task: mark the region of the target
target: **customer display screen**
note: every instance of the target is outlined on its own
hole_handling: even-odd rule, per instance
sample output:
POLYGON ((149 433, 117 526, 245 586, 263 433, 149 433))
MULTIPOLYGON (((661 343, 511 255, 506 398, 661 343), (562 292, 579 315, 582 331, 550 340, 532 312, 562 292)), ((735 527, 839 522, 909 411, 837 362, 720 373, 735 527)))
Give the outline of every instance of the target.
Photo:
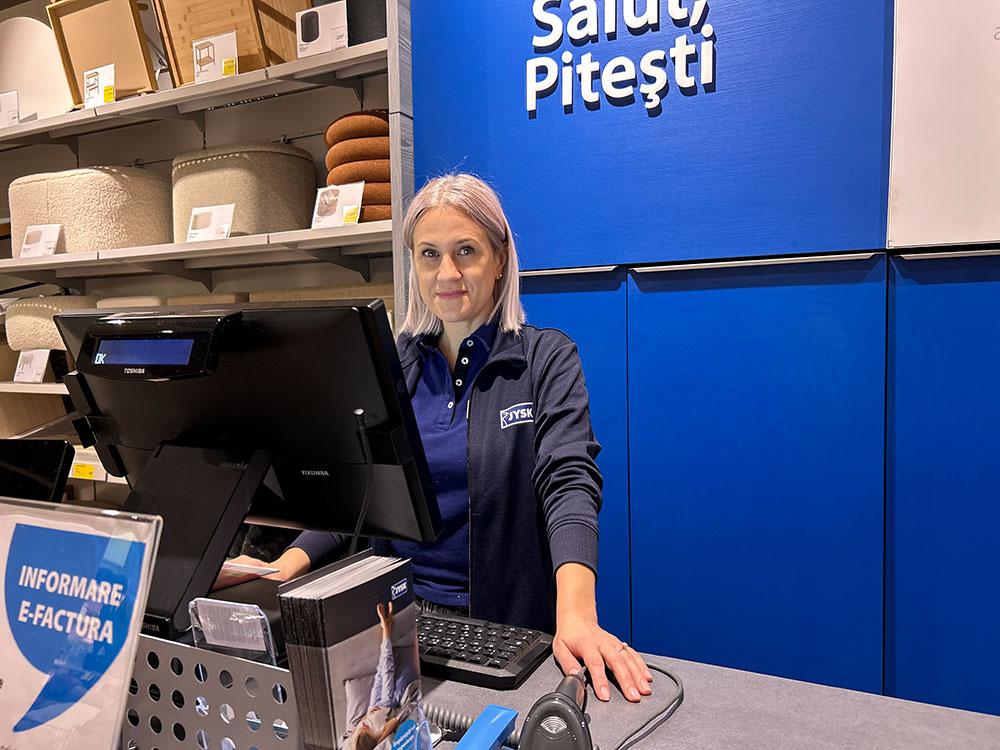
POLYGON ((99 341, 93 362, 94 365, 143 366, 188 366, 194 342, 193 338, 159 338, 157 339, 103 339, 99 341))

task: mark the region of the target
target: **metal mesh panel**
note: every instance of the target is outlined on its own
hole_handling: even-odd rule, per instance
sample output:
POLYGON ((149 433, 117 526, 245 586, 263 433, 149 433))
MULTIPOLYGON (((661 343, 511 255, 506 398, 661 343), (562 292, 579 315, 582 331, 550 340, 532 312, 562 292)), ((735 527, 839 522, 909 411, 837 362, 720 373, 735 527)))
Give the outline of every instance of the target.
POLYGON ((122 750, 168 750, 172 748, 199 748, 203 750, 296 750, 300 747, 296 703, 290 673, 286 670, 146 636, 141 636, 128 699, 122 734, 122 750))

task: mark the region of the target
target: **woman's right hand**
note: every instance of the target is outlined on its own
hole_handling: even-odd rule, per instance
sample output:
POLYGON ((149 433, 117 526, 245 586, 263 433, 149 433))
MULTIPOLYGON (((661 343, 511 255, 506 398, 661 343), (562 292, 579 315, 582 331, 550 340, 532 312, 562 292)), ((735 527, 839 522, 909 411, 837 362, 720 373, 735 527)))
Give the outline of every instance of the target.
MULTIPOLYGON (((299 548, 293 547, 287 550, 274 562, 268 563, 253 557, 242 555, 228 561, 233 563, 256 567, 277 568, 278 572, 261 577, 279 581, 287 581, 306 573, 310 569, 311 561, 307 554, 299 548)), ((229 574, 220 571, 212 590, 215 590, 245 582, 261 576, 237 573, 229 574)))

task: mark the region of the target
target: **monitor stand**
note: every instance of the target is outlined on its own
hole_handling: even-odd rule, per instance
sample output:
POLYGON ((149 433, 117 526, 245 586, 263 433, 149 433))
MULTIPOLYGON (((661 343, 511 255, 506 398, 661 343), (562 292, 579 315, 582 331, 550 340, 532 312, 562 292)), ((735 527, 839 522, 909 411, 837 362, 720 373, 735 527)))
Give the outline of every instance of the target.
POLYGON ((266 450, 238 452, 162 444, 143 469, 136 485, 126 500, 124 508, 128 511, 160 515, 164 520, 142 629, 144 633, 172 639, 190 628, 188 606, 191 600, 209 593, 250 506, 270 467, 270 457, 266 450))

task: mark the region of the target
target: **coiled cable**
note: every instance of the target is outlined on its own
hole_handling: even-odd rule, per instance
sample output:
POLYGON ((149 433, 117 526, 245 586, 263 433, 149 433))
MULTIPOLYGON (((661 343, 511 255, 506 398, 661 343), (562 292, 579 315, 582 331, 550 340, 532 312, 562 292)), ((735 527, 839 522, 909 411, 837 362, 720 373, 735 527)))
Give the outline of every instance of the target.
MULTIPOLYGON (((444 732, 462 735, 470 728, 476 717, 451 709, 447 709, 422 701, 421 706, 425 716, 428 721, 440 727, 444 732)), ((505 746, 517 748, 521 732, 519 728, 513 731, 504 741, 505 746)))

